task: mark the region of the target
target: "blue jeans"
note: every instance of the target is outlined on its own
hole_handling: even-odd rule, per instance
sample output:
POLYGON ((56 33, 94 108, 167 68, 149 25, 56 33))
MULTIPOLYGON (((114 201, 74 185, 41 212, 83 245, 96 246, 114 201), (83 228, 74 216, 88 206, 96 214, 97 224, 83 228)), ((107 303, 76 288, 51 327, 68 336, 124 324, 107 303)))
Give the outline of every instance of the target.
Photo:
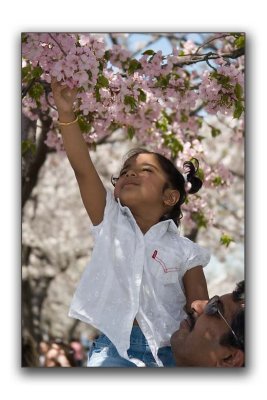
MULTIPOLYGON (((130 347, 128 351, 128 355, 131 361, 125 359, 120 356, 112 342, 102 333, 93 343, 89 353, 87 367, 124 367, 128 368, 145 367, 158 367, 158 366, 152 354, 145 337, 138 326, 133 326, 130 338, 130 347)), ((171 350, 171 346, 159 348, 158 356, 165 367, 175 367, 175 362, 171 350)))

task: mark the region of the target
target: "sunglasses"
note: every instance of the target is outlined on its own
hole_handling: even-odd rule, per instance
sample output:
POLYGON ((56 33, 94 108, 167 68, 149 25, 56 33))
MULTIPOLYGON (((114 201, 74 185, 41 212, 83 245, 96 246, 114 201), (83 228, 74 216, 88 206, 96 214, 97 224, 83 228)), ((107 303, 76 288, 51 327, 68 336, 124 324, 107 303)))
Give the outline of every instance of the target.
POLYGON ((224 321, 230 330, 233 335, 235 339, 238 343, 240 342, 236 334, 233 330, 230 325, 225 318, 223 314, 223 305, 221 301, 219 296, 216 295, 210 299, 206 305, 204 309, 204 312, 205 314, 210 316, 218 314, 220 318, 224 321))

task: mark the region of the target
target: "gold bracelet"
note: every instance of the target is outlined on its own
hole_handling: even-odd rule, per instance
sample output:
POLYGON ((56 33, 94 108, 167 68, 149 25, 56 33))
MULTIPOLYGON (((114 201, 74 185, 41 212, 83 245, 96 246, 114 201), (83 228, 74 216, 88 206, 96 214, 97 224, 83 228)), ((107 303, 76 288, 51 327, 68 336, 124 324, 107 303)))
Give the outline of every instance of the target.
POLYGON ((58 121, 58 125, 61 126, 68 126, 73 124, 77 122, 78 121, 78 117, 77 115, 76 119, 70 122, 62 122, 58 121))

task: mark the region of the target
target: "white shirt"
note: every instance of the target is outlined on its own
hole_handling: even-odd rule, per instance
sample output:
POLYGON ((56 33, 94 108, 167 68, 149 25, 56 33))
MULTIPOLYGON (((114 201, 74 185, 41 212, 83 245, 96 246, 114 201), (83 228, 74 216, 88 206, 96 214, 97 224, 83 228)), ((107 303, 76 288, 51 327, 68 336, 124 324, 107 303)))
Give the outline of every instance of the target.
POLYGON ((129 208, 121 205, 114 197, 112 192, 108 191, 103 221, 97 226, 93 227, 93 233, 95 237, 95 245, 92 255, 91 261, 85 270, 78 285, 70 307, 69 316, 79 319, 94 326, 106 335, 116 347, 119 354, 129 360, 127 350, 130 346, 130 335, 135 317, 147 340, 153 355, 159 366, 163 365, 157 356, 157 352, 160 347, 169 346, 172 333, 178 329, 180 323, 186 316, 183 309, 186 302, 182 279, 186 271, 193 267, 200 265, 204 267, 209 262, 210 256, 208 251, 184 237, 179 236, 178 228, 172 220, 162 221, 153 226, 144 235, 140 230, 129 208))

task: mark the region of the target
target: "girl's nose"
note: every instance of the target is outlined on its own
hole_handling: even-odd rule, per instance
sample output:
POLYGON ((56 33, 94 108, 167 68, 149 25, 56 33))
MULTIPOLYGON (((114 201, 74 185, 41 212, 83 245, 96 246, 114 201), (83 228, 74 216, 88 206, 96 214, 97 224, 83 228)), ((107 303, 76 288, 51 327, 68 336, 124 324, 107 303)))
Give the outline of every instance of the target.
POLYGON ((191 309, 194 310, 194 311, 198 316, 202 314, 204 311, 204 309, 206 305, 208 302, 208 300, 196 300, 191 303, 191 309))
POLYGON ((136 176, 137 175, 135 171, 131 169, 132 170, 128 170, 126 174, 127 177, 132 176, 136 176))

